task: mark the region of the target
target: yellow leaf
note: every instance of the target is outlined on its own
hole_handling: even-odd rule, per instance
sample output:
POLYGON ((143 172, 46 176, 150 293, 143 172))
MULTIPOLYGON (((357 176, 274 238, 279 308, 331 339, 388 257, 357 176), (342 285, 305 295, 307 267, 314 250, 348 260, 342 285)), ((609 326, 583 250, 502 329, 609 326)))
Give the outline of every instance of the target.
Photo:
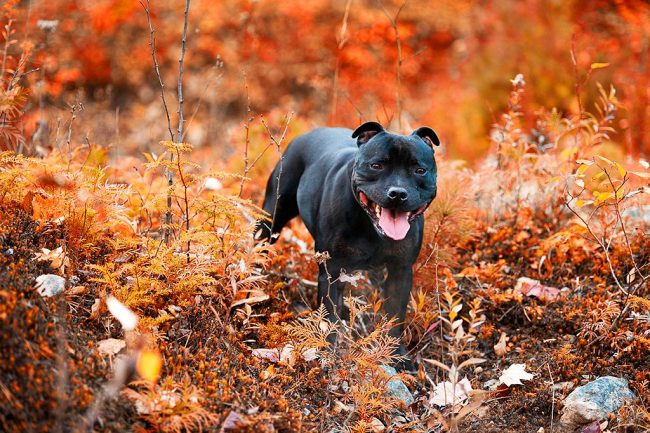
POLYGON ((605 157, 599 155, 595 155, 596 158, 598 158, 604 162, 610 165, 614 165, 614 162, 605 157))
POLYGON ((142 378, 151 382, 156 382, 160 376, 162 365, 162 358, 159 352, 154 350, 144 350, 139 354, 136 366, 136 369, 138 373, 142 378))
POLYGON ((592 178, 592 180, 599 180, 606 176, 607 173, 603 171, 598 172, 600 173, 595 174, 592 178))
POLYGON ((604 202, 613 197, 615 193, 611 192, 597 192, 598 191, 594 192, 595 199, 599 202, 604 202))
POLYGON ((577 207, 581 207, 594 203, 594 201, 592 200, 577 200, 575 203, 575 204, 577 207))
POLYGON ((591 67, 592 70, 596 69, 600 69, 608 67, 611 64, 609 63, 593 63, 592 62, 591 67))

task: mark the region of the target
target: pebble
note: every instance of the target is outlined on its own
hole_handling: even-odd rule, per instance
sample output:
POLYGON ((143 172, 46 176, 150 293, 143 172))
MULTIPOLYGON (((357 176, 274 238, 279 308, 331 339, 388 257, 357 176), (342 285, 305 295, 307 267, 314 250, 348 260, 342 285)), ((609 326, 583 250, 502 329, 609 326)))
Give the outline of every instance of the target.
MULTIPOLYGON (((387 383, 388 393, 403 402, 405 406, 409 406, 415 402, 414 397, 402 380, 398 378, 391 378, 387 383)), ((386 365, 382 365, 380 366, 389 377, 395 376, 398 373, 394 367, 386 365)))
POLYGON ((43 297, 50 297, 55 296, 64 291, 66 282, 65 278, 59 276, 54 274, 44 274, 36 277, 36 288, 39 294, 43 297))
POLYGON ((632 391, 629 389, 627 380, 606 375, 577 388, 567 396, 564 402, 564 407, 562 416, 560 420, 564 425, 571 426, 577 426, 601 420, 606 419, 609 413, 615 412, 628 401, 632 401, 635 397, 632 391))

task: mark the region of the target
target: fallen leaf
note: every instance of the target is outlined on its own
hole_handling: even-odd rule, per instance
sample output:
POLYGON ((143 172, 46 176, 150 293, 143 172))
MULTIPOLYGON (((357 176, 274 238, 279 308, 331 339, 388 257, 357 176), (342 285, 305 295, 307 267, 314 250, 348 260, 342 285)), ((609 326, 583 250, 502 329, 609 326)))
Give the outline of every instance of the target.
POLYGON ((162 367, 162 358, 159 352, 154 350, 145 350, 139 353, 136 365, 136 370, 142 378, 150 382, 155 383, 159 377, 162 367))
POLYGON ((441 407, 446 406, 455 406, 465 403, 469 397, 469 394, 472 390, 471 384, 466 377, 454 385, 449 381, 438 383, 434 389, 433 395, 428 403, 433 404, 441 407))
POLYGON ((269 361, 274 363, 279 362, 280 358, 280 353, 279 349, 258 348, 252 350, 252 355, 258 358, 265 359, 269 361))
POLYGON ((84 286, 74 286, 66 291, 66 296, 68 297, 79 296, 84 294, 88 291, 86 287, 84 286))
POLYGON ((124 348, 126 347, 126 342, 123 340, 110 338, 103 340, 99 341, 97 344, 98 351, 102 354, 107 355, 114 355, 120 352, 124 348))
POLYGON ((334 403, 333 411, 336 415, 342 412, 352 412, 355 408, 351 405, 347 405, 340 401, 340 400, 336 399, 334 403))
POLYGON ((275 370, 273 365, 270 365, 268 368, 260 372, 260 379, 262 380, 266 380, 274 376, 275 374, 275 370))
POLYGON ((536 297, 544 302, 550 302, 554 300, 558 297, 560 292, 558 288, 543 285, 537 280, 525 277, 520 277, 517 281, 515 288, 515 292, 519 292, 530 297, 536 297))
POLYGON ((507 344, 506 344, 509 338, 507 336, 505 332, 501 332, 500 337, 498 343, 494 346, 494 350, 496 355, 501 358, 504 357, 507 352, 507 344))
POLYGON ((245 298, 237 300, 231 304, 231 309, 237 306, 247 304, 253 304, 263 302, 271 298, 261 290, 252 290, 247 292, 250 295, 245 298))
MULTIPOLYGON (((297 360, 293 345, 289 344, 280 349, 257 348, 252 350, 252 355, 258 358, 265 359, 274 363, 284 363, 293 366, 297 360)), ((314 348, 310 348, 304 350, 300 356, 306 361, 311 361, 318 358, 318 351, 314 348)))
POLYGON ((516 384, 523 385, 521 380, 531 380, 534 376, 530 373, 525 371, 525 364, 513 364, 505 370, 499 378, 500 381, 508 387, 516 384))
POLYGON ((44 274, 36 277, 36 288, 39 294, 43 297, 51 297, 59 294, 64 291, 65 287, 66 280, 62 277, 52 274, 44 274))
POLYGON ((134 313, 127 307, 119 301, 113 296, 109 296, 106 300, 106 304, 108 309, 111 313, 121 324, 123 328, 127 331, 132 331, 136 326, 138 322, 138 316, 134 313))
POLYGON ((242 424, 245 424, 245 419, 242 415, 235 411, 231 411, 226 418, 223 423, 220 431, 222 432, 226 430, 232 430, 242 426, 242 424))
POLYGON ((41 253, 36 253, 33 260, 42 261, 50 261, 51 267, 54 269, 59 270, 63 273, 65 273, 65 268, 69 266, 69 260, 62 247, 59 247, 54 250, 50 250, 46 248, 42 249, 41 253))
POLYGON ((363 279, 363 274, 359 272, 352 274, 347 274, 341 271, 338 280, 343 283, 349 283, 354 287, 358 287, 358 281, 362 279, 363 279))
POLYGON ((378 419, 379 418, 373 417, 370 424, 371 431, 374 433, 379 433, 385 431, 385 425, 378 419))
POLYGON ((602 431, 600 424, 598 420, 596 420, 582 428, 581 433, 601 433, 602 431))
POLYGON ((91 310, 90 319, 93 320, 97 320, 106 308, 104 303, 101 298, 95 298, 93 305, 91 306, 91 310))

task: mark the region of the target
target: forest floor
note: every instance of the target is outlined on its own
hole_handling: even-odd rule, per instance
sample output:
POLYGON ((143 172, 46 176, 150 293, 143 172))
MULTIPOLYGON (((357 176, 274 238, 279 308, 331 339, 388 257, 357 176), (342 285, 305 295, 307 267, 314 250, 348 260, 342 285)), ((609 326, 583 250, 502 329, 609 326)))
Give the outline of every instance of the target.
MULTIPOLYGON (((160 297, 170 303, 164 309, 141 307, 140 314, 165 318, 141 328, 162 356, 162 381, 156 386, 135 382, 116 398, 108 398, 96 420, 94 431, 276 431, 382 431, 436 431, 443 427, 469 431, 500 432, 558 431, 563 398, 576 386, 605 375, 627 378, 640 399, 612 416, 608 429, 618 431, 646 431, 650 359, 647 355, 647 323, 631 318, 610 326, 618 312, 607 277, 607 263, 583 237, 566 235, 549 247, 549 239, 561 230, 562 218, 543 210, 523 208, 500 221, 475 221, 471 236, 458 237, 454 230, 468 230, 466 216, 452 224, 446 235, 460 243, 453 246, 454 261, 432 263, 433 240, 444 241, 432 221, 427 224, 429 235, 416 269, 414 294, 407 330, 412 359, 419 361, 418 374, 402 376, 416 398, 409 408, 382 395, 387 378, 369 379, 375 388, 363 385, 370 371, 364 363, 383 360, 353 353, 362 346, 324 347, 308 324, 322 327, 322 318, 314 317, 316 260, 308 247, 309 238, 299 222, 274 246, 263 267, 252 269, 247 279, 257 281, 249 293, 227 306, 219 295, 198 288, 178 307, 170 294, 160 297), (535 377, 519 386, 494 386, 471 410, 458 412, 431 405, 432 385, 445 379, 444 371, 424 360, 458 363, 475 356, 485 361, 465 369, 474 389, 487 389, 508 365, 521 363, 535 377), (464 305, 459 314, 471 329, 475 313, 482 319, 468 341, 450 332, 444 319, 458 302, 464 305), (318 358, 282 354, 281 349, 311 336, 322 355, 318 358), (541 276, 547 292, 528 297, 516 289, 518 278, 541 276), (433 277, 444 289, 422 290, 433 277), (585 333, 585 322, 600 326, 593 335, 585 333), (275 358, 254 349, 278 348, 275 358), (298 322, 298 339, 286 326, 298 322), (550 257, 545 265, 539 258, 550 257)), ((97 349, 100 342, 110 338, 127 341, 127 350, 135 350, 128 336, 99 303, 106 296, 105 279, 99 278, 111 263, 137 263, 135 250, 119 250, 108 232, 96 237, 93 245, 70 246, 71 228, 64 223, 36 218, 31 196, 20 202, 3 201, 0 225, 2 318, 1 387, 7 402, 0 412, 2 431, 87 431, 85 421, 116 366, 116 354, 97 349), (64 294, 43 299, 33 284, 39 275, 60 273, 69 277, 64 294), (40 253, 68 244, 69 262, 35 259, 40 253)), ((388 344, 366 327, 382 331, 378 293, 361 280, 351 294, 361 301, 358 336, 374 347, 388 344)), ((643 258, 650 249, 646 239, 637 249, 643 258)), ((217 290, 238 290, 222 283, 217 290)), ((130 284, 120 275, 118 284, 130 284)), ((160 272, 157 279, 170 278, 160 272)))

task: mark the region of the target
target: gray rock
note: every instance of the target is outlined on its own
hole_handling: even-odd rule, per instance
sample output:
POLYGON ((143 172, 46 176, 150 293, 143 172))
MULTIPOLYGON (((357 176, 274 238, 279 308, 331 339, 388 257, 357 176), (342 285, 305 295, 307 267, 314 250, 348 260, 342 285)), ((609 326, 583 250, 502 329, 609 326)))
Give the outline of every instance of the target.
POLYGON ((36 277, 36 288, 41 296, 46 297, 50 297, 55 296, 64 291, 65 287, 66 280, 62 277, 52 274, 46 274, 36 277))
MULTIPOLYGON (((414 403, 414 398, 412 394, 406 386, 403 381, 398 378, 392 378, 387 382, 388 394, 389 394, 403 402, 407 407, 414 403)), ((396 369, 394 367, 385 365, 380 366, 389 377, 394 377, 397 373, 396 369)))
POLYGON ((491 391, 496 391, 498 387, 501 382, 497 379, 490 379, 483 384, 483 388, 488 390, 491 391))
POLYGON ((625 402, 633 400, 635 396, 629 388, 627 380, 609 376, 604 376, 577 388, 567 396, 564 402, 564 407, 561 422, 568 426, 576 426, 596 421, 602 420, 607 418, 608 413, 617 411, 625 402))

